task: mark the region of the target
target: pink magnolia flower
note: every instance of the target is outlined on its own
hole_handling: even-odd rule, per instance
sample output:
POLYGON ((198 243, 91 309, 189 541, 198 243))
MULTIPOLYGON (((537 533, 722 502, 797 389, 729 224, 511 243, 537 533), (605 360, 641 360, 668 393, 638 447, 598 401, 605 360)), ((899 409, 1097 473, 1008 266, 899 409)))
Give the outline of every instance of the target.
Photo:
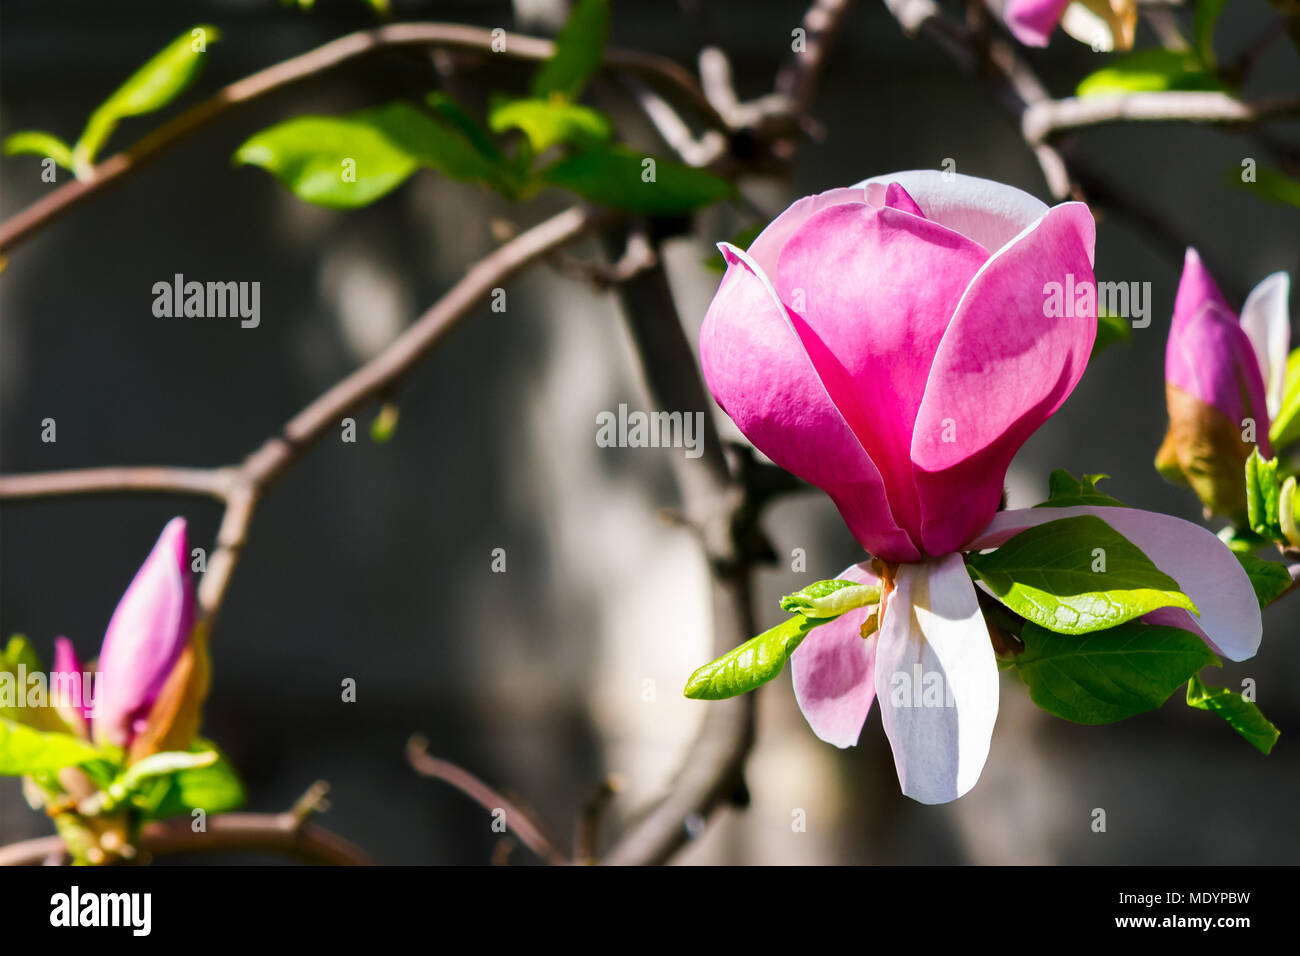
MULTIPOLYGON (((97 697, 92 706, 88 688, 82 686, 80 698, 58 702, 61 707, 80 709, 85 720, 94 717, 90 725, 95 743, 127 747, 146 723, 152 707, 187 644, 195 619, 195 598, 188 564, 187 525, 182 517, 171 519, 119 602, 106 630, 98 662, 97 697)), ((81 672, 81 666, 70 643, 63 639, 56 643, 55 672, 81 672)))
MULTIPOLYGON (((1022 443, 1064 402, 1083 373, 1096 333, 1095 294, 1061 316, 1044 305, 1050 289, 1092 289, 1093 220, 1086 206, 1072 201, 1050 208, 1020 190, 983 179, 911 170, 799 200, 773 222, 745 252, 723 243, 728 268, 701 330, 701 362, 711 393, 750 441, 777 464, 827 491, 860 544, 883 561, 882 604, 858 609, 811 631, 791 657, 797 702, 817 736, 839 747, 853 746, 877 697, 903 792, 925 804, 951 801, 973 787, 985 763, 998 708, 998 671, 990 636, 961 552, 988 548, 1039 522, 1074 516, 1075 508, 998 512, 1007 467, 1022 443), (939 678, 943 706, 919 706, 895 693, 898 676, 939 678), (875 611, 880 629, 864 641, 860 625, 875 611)), ((1234 660, 1253 655, 1261 634, 1260 613, 1244 570, 1212 533, 1186 522, 1127 508, 1090 509, 1147 552, 1205 612, 1199 626, 1212 645, 1234 660)), ((866 562, 839 576, 866 584, 878 581, 866 562)))
POLYGON ((1170 426, 1157 458, 1157 468, 1172 480, 1190 483, 1209 511, 1237 517, 1246 510, 1243 464, 1257 445, 1264 458, 1272 457, 1269 427, 1281 408, 1290 338, 1288 308, 1289 278, 1285 272, 1273 273, 1257 285, 1247 297, 1239 321, 1194 249, 1188 248, 1175 304, 1166 353, 1166 387, 1170 426))
POLYGON ((1029 46, 1044 47, 1048 45, 1051 34, 1058 24, 1071 36, 1098 51, 1126 50, 1132 47, 1136 28, 1137 12, 1136 0, 1007 0, 1004 9, 1004 19, 1012 34, 1022 43, 1029 46))

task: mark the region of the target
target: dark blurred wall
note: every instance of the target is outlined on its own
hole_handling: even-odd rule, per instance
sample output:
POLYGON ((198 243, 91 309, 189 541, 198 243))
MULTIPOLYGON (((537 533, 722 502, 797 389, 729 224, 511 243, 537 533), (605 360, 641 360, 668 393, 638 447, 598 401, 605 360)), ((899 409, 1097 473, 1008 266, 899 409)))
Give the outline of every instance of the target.
MULTIPOLYGON (((479 308, 401 388, 399 434, 389 445, 326 441, 264 500, 214 638, 216 676, 205 728, 246 774, 254 809, 282 809, 317 777, 334 784, 327 824, 391 863, 484 863, 496 841, 485 813, 448 787, 414 776, 402 756, 408 734, 424 731, 433 751, 520 795, 562 836, 602 774, 619 771, 629 783, 616 811, 628 811, 667 779, 705 706, 679 698, 683 679, 707 654, 707 597, 692 540, 655 519, 675 498, 665 456, 657 450, 596 448, 595 414, 623 403, 647 407, 628 342, 609 299, 543 269, 509 285, 506 314, 479 308), (358 702, 341 703, 340 681, 357 680, 358 702), (495 547, 507 549, 507 574, 489 569, 495 547)), ((303 205, 261 171, 231 168, 230 154, 249 134, 295 113, 344 111, 438 86, 430 58, 407 52, 356 63, 230 115, 16 251, 0 281, 0 470, 14 472, 120 463, 215 465, 239 460, 312 398, 391 339, 492 244, 493 218, 537 219, 563 199, 547 196, 524 210, 426 173, 368 209, 342 213, 303 205), (261 281, 262 324, 154 318, 152 285, 179 272, 188 278, 261 281), (42 418, 57 419, 58 443, 40 442, 42 418)), ((1179 703, 1117 726, 1085 729, 1043 716, 1009 679, 988 767, 975 792, 950 807, 926 808, 900 797, 878 715, 870 717, 859 749, 840 752, 819 743, 801 722, 785 676, 762 693, 762 728, 751 771, 754 807, 714 828, 684 859, 743 862, 1295 862, 1300 840, 1291 818, 1300 772, 1289 734, 1300 727, 1300 660, 1293 607, 1271 610, 1260 656, 1226 669, 1224 683, 1255 677, 1262 707, 1284 736, 1267 760, 1209 716, 1179 703), (1091 808, 1107 808, 1109 833, 1090 833, 1091 808), (808 833, 791 832, 793 810, 808 811, 808 833)), ((1224 176, 1259 145, 1224 131, 1155 127, 1088 131, 1077 147, 1120 190, 1166 215, 1176 235, 1150 236, 1116 214, 1099 220, 1097 277, 1154 283, 1153 325, 1099 358, 1063 411, 1027 445, 1009 479, 1013 506, 1041 499, 1051 467, 1111 474, 1111 491, 1131 504, 1196 518, 1195 501, 1160 480, 1149 463, 1163 433, 1163 352, 1184 235, 1197 243, 1229 289, 1243 292, 1271 271, 1300 267, 1295 214, 1224 187, 1224 176)), ((198 21, 221 26, 200 93, 371 22, 362 3, 322 0, 310 15, 274 3, 69 2, 10 0, 0 7, 0 132, 42 127, 72 140, 92 107, 162 44, 198 21)), ((801 154, 793 184, 762 184, 753 195, 773 215, 794 197, 882 172, 956 161, 958 171, 1008 181, 1047 198, 1041 176, 1012 123, 927 40, 906 41, 880 5, 865 1, 851 15, 814 107, 828 134, 801 154)), ((211 544, 218 510, 189 500, 86 499, 0 509, 0 629, 29 634, 46 657, 58 633, 92 656, 117 599, 168 516, 185 513, 197 545, 211 544)), ((691 66, 701 43, 720 43, 733 55, 742 96, 766 92, 803 6, 786 0, 701 4, 702 16, 679 15, 671 3, 616 2, 613 42, 664 52, 691 66)), ((827 500, 816 494, 780 504, 767 522, 779 554, 805 547, 813 577, 827 577, 858 558, 827 500)), ((700 237, 668 250, 679 306, 694 335, 718 277, 699 265, 739 222, 725 211, 703 217, 700 237)), ((395 3, 403 17, 513 26, 506 3, 395 3)), ((8 216, 46 192, 34 157, 0 159, 0 203, 8 216)), ((1030 53, 1062 96, 1097 61, 1059 36, 1048 53, 1030 53)), ((45 832, 10 780, 0 780, 0 842, 45 832)), ((466 72, 456 92, 474 101, 525 80, 525 69, 466 72)), ((773 622, 777 596, 810 581, 786 565, 761 574, 760 621, 773 622)), ((1296 88, 1295 58, 1279 43, 1264 65, 1265 81, 1296 88)), ((1243 0, 1226 42, 1241 41, 1268 16, 1264 4, 1243 0)), ((611 86, 593 95, 644 136, 611 86)), ((112 145, 128 144, 157 119, 127 120, 112 145)))

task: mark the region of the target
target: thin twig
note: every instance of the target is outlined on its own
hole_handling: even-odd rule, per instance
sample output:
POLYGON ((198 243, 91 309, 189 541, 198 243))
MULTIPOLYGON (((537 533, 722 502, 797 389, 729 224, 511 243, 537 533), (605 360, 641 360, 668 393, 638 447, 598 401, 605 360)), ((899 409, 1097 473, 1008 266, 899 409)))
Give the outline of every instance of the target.
MULTIPOLYGON (((343 36, 313 50, 274 65, 228 85, 203 102, 165 123, 125 150, 100 162, 82 179, 71 180, 0 224, 0 255, 5 254, 74 207, 121 180, 236 106, 247 104, 299 81, 380 50, 414 46, 465 50, 531 61, 545 60, 555 51, 551 40, 479 28, 451 23, 405 23, 388 25, 343 36)), ((690 72, 670 59, 639 51, 607 47, 602 60, 605 67, 633 75, 690 106, 706 123, 720 127, 726 124, 709 103, 690 72)))
POLYGON ((444 781, 467 795, 490 813, 504 812, 507 828, 544 861, 554 865, 568 865, 574 862, 564 853, 533 818, 516 804, 461 767, 427 753, 427 739, 415 734, 408 742, 407 752, 408 760, 416 771, 423 775, 444 781))

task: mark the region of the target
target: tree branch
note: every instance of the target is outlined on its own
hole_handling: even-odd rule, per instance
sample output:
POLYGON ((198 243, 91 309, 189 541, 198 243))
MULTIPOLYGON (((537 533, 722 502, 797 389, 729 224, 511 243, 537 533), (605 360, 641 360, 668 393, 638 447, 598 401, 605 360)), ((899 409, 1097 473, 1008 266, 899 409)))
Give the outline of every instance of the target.
MULTIPOLYGON (((100 162, 83 178, 75 179, 58 188, 0 224, 0 256, 6 253, 76 206, 123 179, 231 109, 256 100, 299 81, 380 50, 414 46, 466 50, 530 61, 545 60, 555 51, 551 40, 502 31, 496 38, 493 30, 451 23, 403 23, 352 33, 232 83, 202 102, 165 123, 128 148, 100 162)), ((658 89, 689 105, 707 123, 720 127, 726 126, 688 70, 670 59, 639 51, 606 47, 602 61, 605 67, 638 77, 658 89)))
POLYGON ((28 499, 85 494, 126 493, 158 493, 214 497, 227 503, 214 549, 199 587, 199 604, 206 618, 213 618, 222 604, 259 500, 268 487, 293 464, 306 449, 332 431, 346 415, 392 388, 441 342, 443 338, 471 308, 523 268, 616 218, 612 213, 587 207, 573 207, 527 230, 479 261, 412 325, 378 355, 310 403, 239 466, 207 470, 171 468, 103 468, 0 477, 0 499, 28 499))
POLYGON ((553 865, 571 865, 574 861, 562 851, 529 814, 513 802, 464 769, 450 762, 436 758, 427 752, 427 739, 417 735, 410 738, 407 749, 408 760, 416 771, 423 775, 444 781, 468 796, 490 813, 500 810, 504 811, 507 829, 542 859, 553 865))

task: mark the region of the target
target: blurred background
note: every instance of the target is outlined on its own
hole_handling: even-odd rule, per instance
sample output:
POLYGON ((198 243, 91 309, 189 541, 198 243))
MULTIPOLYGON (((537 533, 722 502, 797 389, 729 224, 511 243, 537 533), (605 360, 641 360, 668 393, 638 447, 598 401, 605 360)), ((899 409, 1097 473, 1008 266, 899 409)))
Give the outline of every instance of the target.
MULTIPOLYGON (((597 448, 597 413, 650 407, 613 299, 543 266, 510 283, 505 314, 478 308, 404 384, 397 437, 382 447, 362 438, 315 447, 263 501, 213 640, 215 679, 204 726, 245 775, 252 809, 283 810, 318 777, 334 787, 325 823, 387 863, 485 864, 498 840, 485 811, 444 784, 416 776, 403 756, 409 734, 532 807, 554 835, 566 841, 583 802, 608 772, 624 779, 607 827, 665 786, 708 705, 680 696, 687 675, 710 657, 706 572, 692 537, 656 516, 676 503, 667 449, 597 448), (507 573, 491 572, 492 549, 506 549, 507 573), (341 702, 343 679, 356 680, 357 702, 341 702)), ((305 204, 261 170, 232 167, 229 156, 252 133, 297 113, 341 113, 440 86, 431 58, 408 50, 359 61, 232 113, 16 250, 0 279, 0 471, 17 472, 114 464, 218 465, 238 461, 318 393, 381 349, 491 247, 494 218, 530 225, 565 200, 548 194, 523 207, 426 171, 368 209, 338 212, 305 204), (236 320, 154 318, 152 286, 178 273, 189 279, 261 282, 261 326, 242 330, 236 320), (57 444, 39 440, 45 417, 57 420, 57 444)), ((1284 736, 1266 759, 1214 717, 1172 699, 1162 710, 1106 727, 1077 727, 1039 712, 1008 674, 990 758, 976 790, 949 806, 925 807, 902 797, 876 709, 857 748, 841 752, 817 740, 797 712, 787 673, 760 692, 760 729, 748 772, 752 807, 725 813, 677 858, 684 863, 1297 863, 1300 852, 1293 811, 1300 794, 1300 644, 1295 607, 1284 603, 1267 612, 1261 654, 1224 670, 1221 685, 1256 679, 1260 706, 1284 736), (1092 809, 1106 809, 1107 833, 1091 832, 1092 809)), ((1153 283, 1152 325, 1098 358, 1064 409, 1023 449, 1008 479, 1012 507, 1042 500, 1051 468, 1110 474, 1106 490, 1133 505, 1197 519, 1192 493, 1164 484, 1150 463, 1165 430, 1163 353, 1185 236, 1200 248, 1234 304, 1268 272, 1300 269, 1297 213, 1223 184, 1259 146, 1228 130, 1133 124, 1085 131, 1077 149, 1122 195, 1140 198, 1170 229, 1147 231, 1116 215, 1099 216, 1097 278, 1153 283)), ((837 41, 812 108, 826 135, 801 149, 791 182, 753 182, 746 190, 770 217, 798 196, 892 170, 955 164, 959 172, 999 179, 1049 199, 1036 162, 1011 121, 928 39, 907 40, 880 2, 858 2, 837 41)), ((200 21, 223 29, 202 77, 169 116, 225 83, 375 21, 361 0, 320 0, 310 14, 272 1, 7 0, 0 9, 0 133, 38 127, 72 139, 94 106, 168 40, 200 21)), ((28 634, 47 661, 61 633, 92 657, 118 598, 169 516, 185 514, 196 546, 211 546, 218 507, 182 499, 83 498, 0 509, 0 630, 28 634)), ((611 43, 664 53, 693 69, 698 48, 715 42, 731 54, 742 98, 767 92, 805 7, 799 0, 615 2, 611 43)), ((861 556, 827 498, 813 492, 778 502, 764 523, 783 563, 759 574, 759 623, 778 621, 778 596, 835 573, 861 556), (807 572, 790 571, 792 549, 806 549, 807 572)), ((693 340, 719 277, 703 265, 745 220, 735 209, 716 209, 665 253, 678 305, 693 340)), ((546 32, 551 3, 394 2, 396 16, 546 32)), ((1057 96, 1099 65, 1094 53, 1058 33, 1048 50, 1027 52, 1057 96)), ((7 217, 50 190, 33 156, 0 159, 0 206, 7 217)), ((0 778, 0 844, 50 832, 10 778, 0 778)), ((493 90, 524 88, 529 67, 497 62, 459 74, 456 94, 480 105, 493 90)), ((1264 0, 1233 0, 1220 31, 1220 49, 1237 50, 1270 21, 1264 0)), ((617 87, 597 84, 591 97, 635 141, 664 154, 617 87)), ((1294 50, 1279 42, 1260 64, 1258 92, 1300 89, 1294 50)), ((157 124, 158 116, 127 121, 109 146, 119 149, 157 124)), ((1296 142, 1295 122, 1272 124, 1273 135, 1296 142)))

